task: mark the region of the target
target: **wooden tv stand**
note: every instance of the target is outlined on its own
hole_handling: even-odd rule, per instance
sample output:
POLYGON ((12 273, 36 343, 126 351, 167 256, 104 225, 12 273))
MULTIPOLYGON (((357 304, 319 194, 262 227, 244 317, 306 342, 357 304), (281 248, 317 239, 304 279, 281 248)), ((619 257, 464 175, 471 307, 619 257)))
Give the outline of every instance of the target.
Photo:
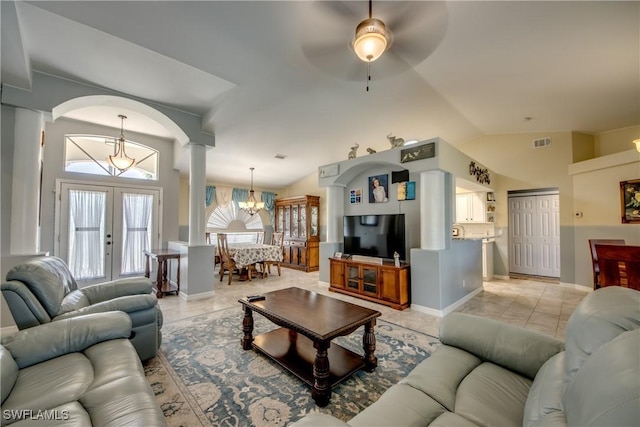
POLYGON ((386 305, 399 310, 404 310, 410 306, 410 268, 408 264, 403 264, 399 267, 395 267, 393 262, 383 262, 382 265, 337 258, 330 258, 330 286, 328 290, 345 294, 386 305))

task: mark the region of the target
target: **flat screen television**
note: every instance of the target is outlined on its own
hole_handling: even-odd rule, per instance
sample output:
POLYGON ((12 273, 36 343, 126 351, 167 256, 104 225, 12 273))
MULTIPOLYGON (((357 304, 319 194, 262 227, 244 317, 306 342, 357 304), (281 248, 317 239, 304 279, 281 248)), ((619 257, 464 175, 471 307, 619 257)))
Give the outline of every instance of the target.
POLYGON ((394 252, 398 252, 401 260, 406 260, 405 235, 405 218, 404 214, 380 214, 376 215, 366 215, 344 216, 344 253, 352 255, 362 255, 382 258, 387 259, 393 259, 394 252))

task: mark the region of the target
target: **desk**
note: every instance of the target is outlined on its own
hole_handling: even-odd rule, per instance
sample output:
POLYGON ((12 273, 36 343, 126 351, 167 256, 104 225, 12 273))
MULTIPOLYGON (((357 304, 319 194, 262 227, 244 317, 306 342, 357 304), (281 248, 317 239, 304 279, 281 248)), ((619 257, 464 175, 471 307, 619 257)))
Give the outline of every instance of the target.
POLYGON ((167 249, 153 249, 149 250, 144 250, 143 252, 146 258, 145 273, 145 277, 150 278, 150 259, 156 260, 158 265, 157 277, 155 285, 156 294, 157 298, 162 298, 164 294, 174 292, 179 296, 180 288, 180 252, 178 251, 167 249), (170 283, 170 282, 167 278, 168 269, 167 262, 170 259, 177 259, 177 276, 176 286, 170 283))

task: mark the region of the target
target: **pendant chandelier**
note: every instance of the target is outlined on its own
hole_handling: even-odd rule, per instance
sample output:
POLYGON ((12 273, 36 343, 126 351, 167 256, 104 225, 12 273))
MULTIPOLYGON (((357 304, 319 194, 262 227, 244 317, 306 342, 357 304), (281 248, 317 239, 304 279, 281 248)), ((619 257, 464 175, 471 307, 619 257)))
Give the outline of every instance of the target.
POLYGON ((113 167, 117 169, 122 173, 132 167, 135 163, 135 159, 128 156, 125 151, 125 144, 126 140, 123 133, 123 122, 127 117, 123 115, 117 115, 121 120, 121 132, 119 138, 115 142, 114 155, 109 155, 107 158, 107 162, 113 167))
POLYGON ((639 139, 635 139, 633 142, 635 145, 638 152, 640 152, 640 137, 639 139))
POLYGON ((246 202, 239 202, 238 204, 239 208, 247 213, 252 216, 256 213, 264 208, 264 202, 258 202, 255 197, 253 187, 253 172, 255 168, 251 167, 250 169, 251 173, 251 185, 249 194, 248 198, 246 202))

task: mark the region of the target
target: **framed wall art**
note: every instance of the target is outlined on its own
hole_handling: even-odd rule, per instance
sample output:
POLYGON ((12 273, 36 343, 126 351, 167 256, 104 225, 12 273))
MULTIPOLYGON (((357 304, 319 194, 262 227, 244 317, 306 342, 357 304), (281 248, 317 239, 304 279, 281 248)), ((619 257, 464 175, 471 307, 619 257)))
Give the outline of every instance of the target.
POLYGON ((351 189, 349 195, 349 200, 350 204, 358 204, 362 203, 362 195, 363 191, 360 187, 360 189, 351 189))
POLYGON ((368 181, 369 183, 369 203, 375 203, 388 202, 388 174, 378 175, 369 177, 368 181))
POLYGON ((640 179, 632 180, 620 182, 620 191, 621 205, 622 223, 640 223, 640 179))
POLYGON ((415 181, 408 181, 406 182, 402 182, 398 183, 397 194, 397 201, 411 200, 415 200, 415 181))

